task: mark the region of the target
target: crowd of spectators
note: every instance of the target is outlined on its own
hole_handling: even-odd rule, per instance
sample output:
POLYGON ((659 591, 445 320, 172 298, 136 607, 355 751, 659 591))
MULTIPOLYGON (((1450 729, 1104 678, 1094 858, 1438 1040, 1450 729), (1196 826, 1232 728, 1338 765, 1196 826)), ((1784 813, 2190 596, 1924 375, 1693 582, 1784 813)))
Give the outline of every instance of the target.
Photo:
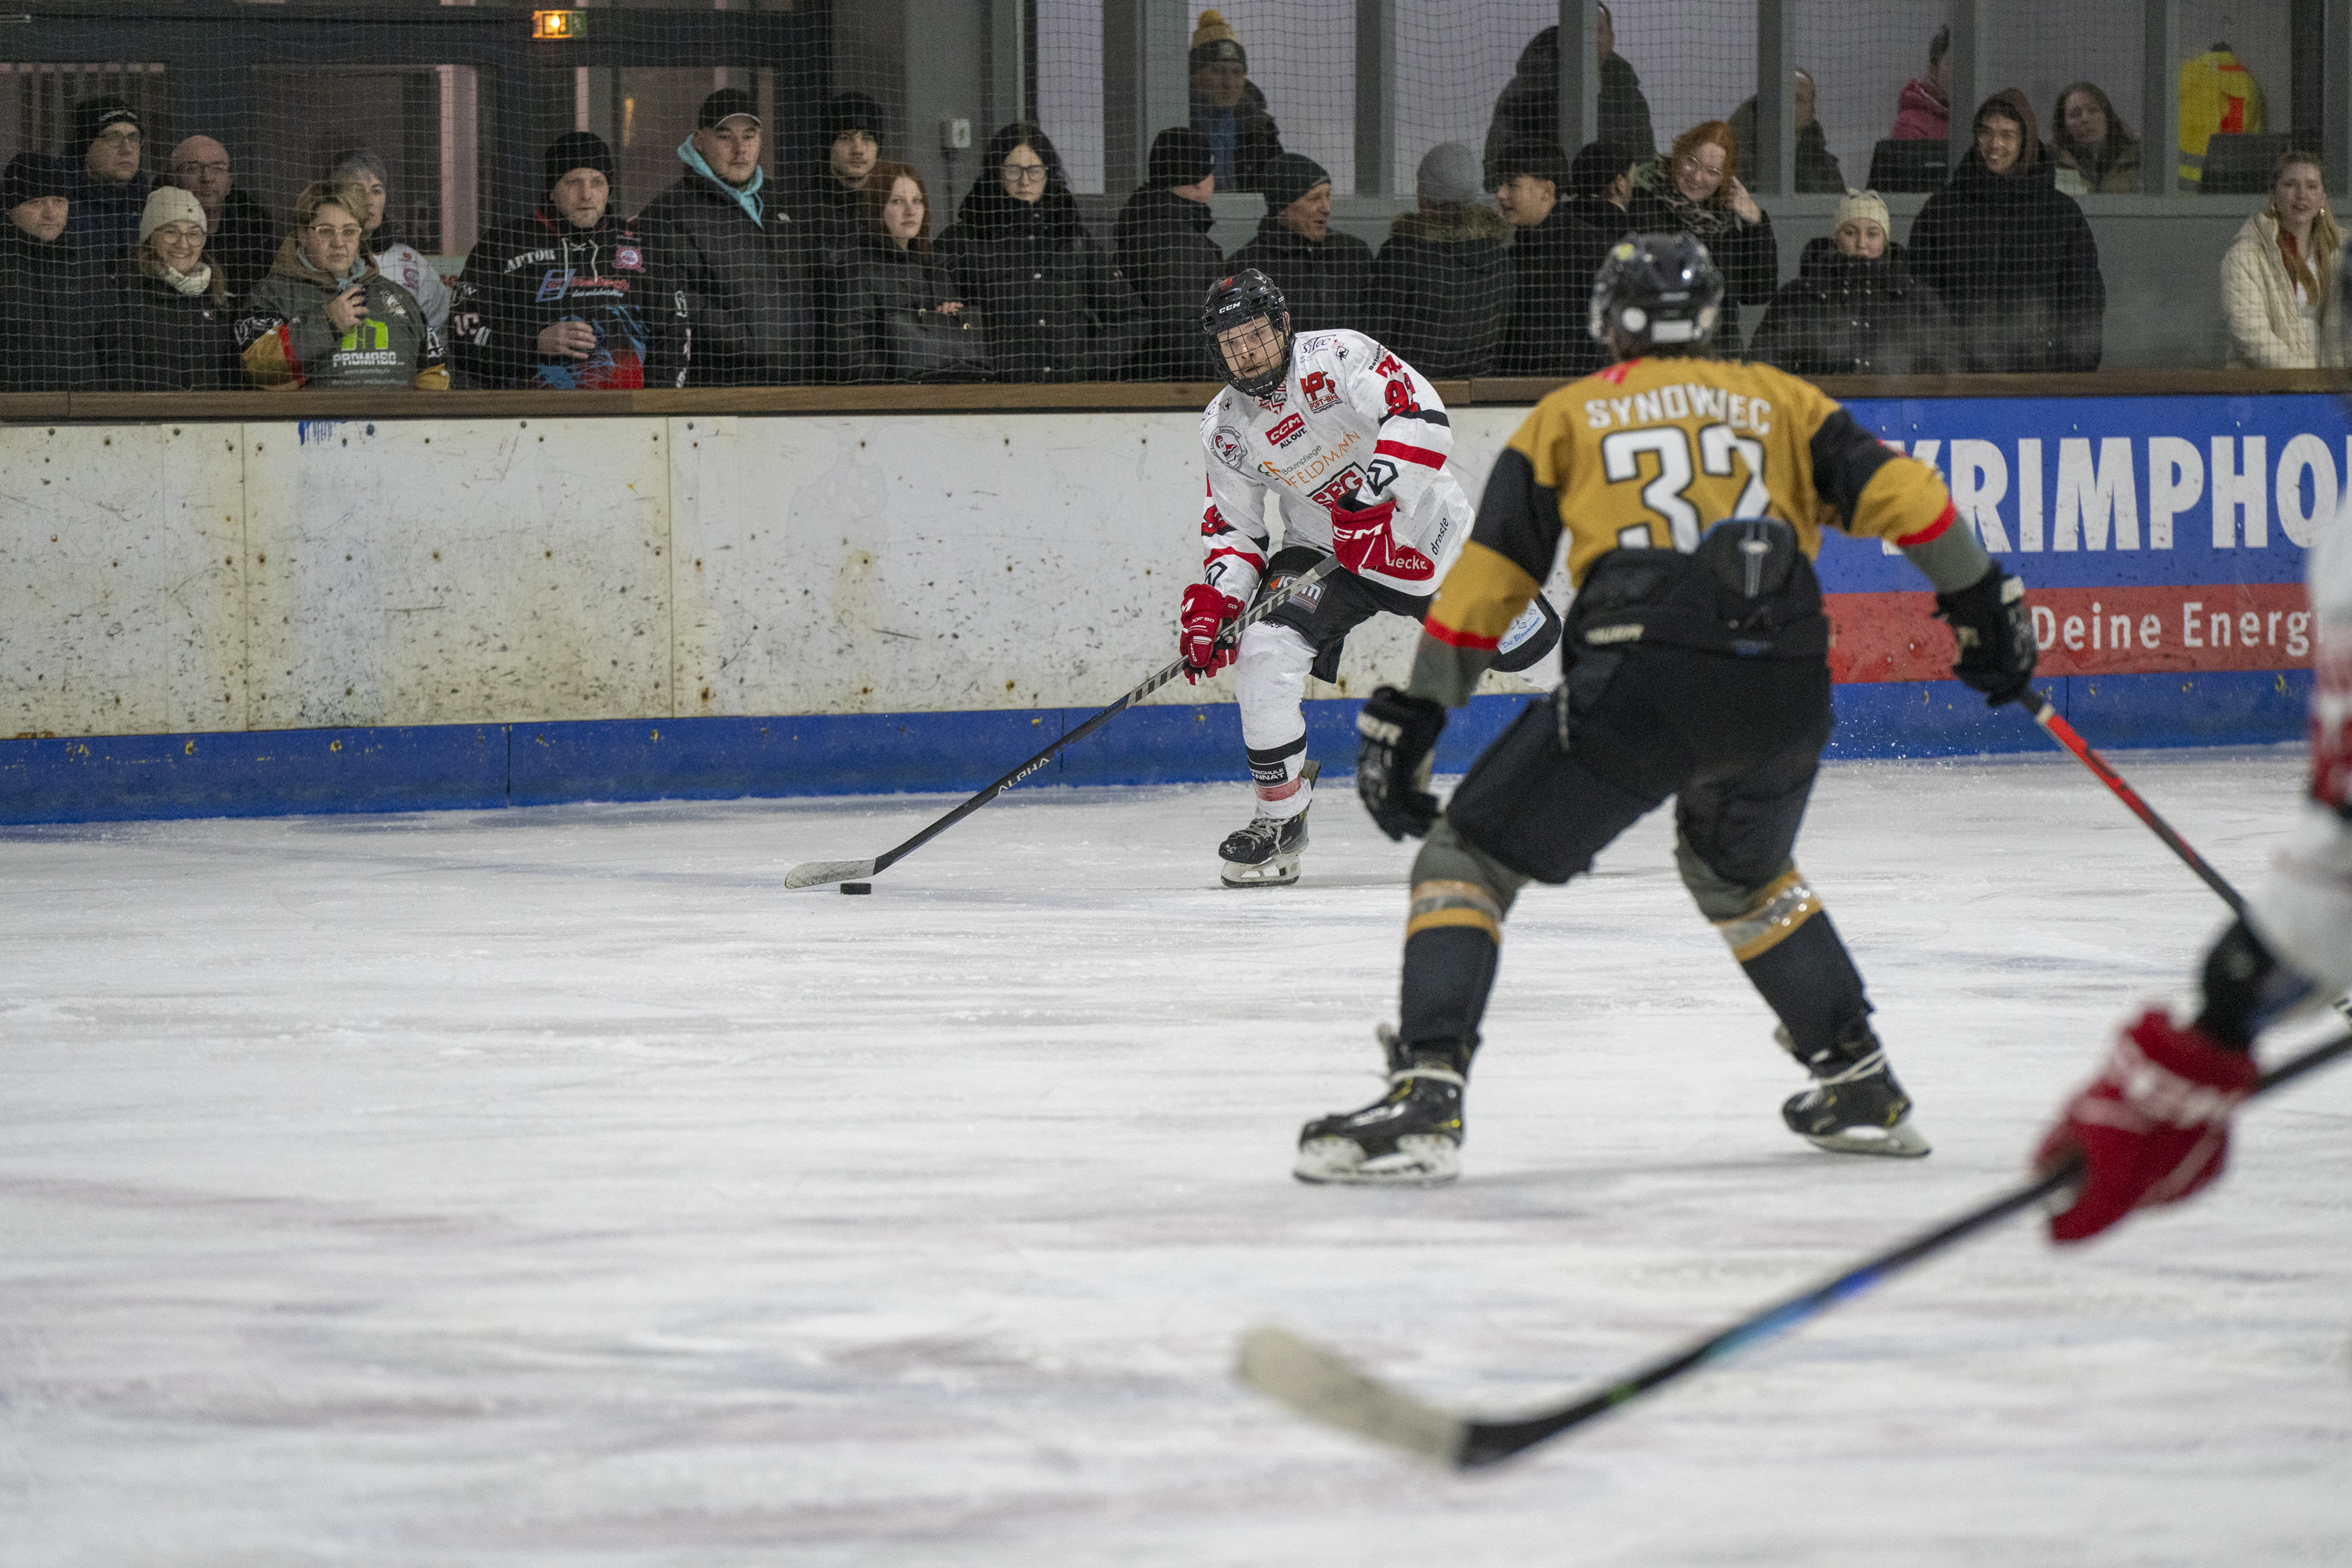
MULTIPOLYGON (((630 218, 619 207, 614 151, 591 132, 566 132, 544 150, 538 202, 489 229, 452 278, 395 226, 388 161, 364 146, 336 153, 283 225, 237 181, 230 148, 207 134, 185 137, 151 176, 137 109, 104 95, 75 104, 65 153, 17 154, 0 179, 0 390, 204 391, 306 387, 613 389, 850 383, 1202 381, 1214 378, 1198 326, 1201 297, 1225 272, 1255 267, 1284 290, 1297 331, 1350 327, 1377 335, 1430 376, 1574 377, 1602 363, 1586 328, 1591 277, 1627 232, 1681 231, 1704 241, 1728 285, 1716 343, 1807 375, 2074 371, 2098 366, 2106 296, 2096 243, 2075 196, 2138 191, 2146 151, 2099 84, 2076 80, 2056 97, 2046 135, 2022 92, 2003 89, 1976 107, 1967 150, 1898 240, 1885 200, 1849 185, 1820 123, 1812 73, 1791 75, 1795 190, 1842 195, 1832 236, 1807 243, 1785 285, 1773 221, 1748 190, 1759 129, 1756 98, 1657 143, 1649 106, 1598 7, 1599 138, 1570 157, 1555 138, 1561 80, 1558 27, 1531 38, 1495 107, 1483 150, 1444 141, 1419 160, 1413 209, 1395 216, 1378 248, 1336 226, 1329 173, 1285 146, 1242 39, 1219 11, 1202 11, 1191 38, 1189 122, 1162 130, 1106 238, 1089 226, 1052 138, 1025 121, 998 128, 945 228, 923 174, 894 151, 882 106, 857 91, 825 100, 812 155, 776 164, 754 97, 737 88, 710 92, 677 151, 677 175, 630 218), (1264 198, 1257 230, 1228 256, 1213 239, 1215 195, 1238 191, 1264 198)), ((2300 152, 2280 161, 2268 199, 2230 247, 2221 289, 2233 364, 2276 367, 2342 363, 2341 235, 2328 213, 2319 161, 2300 152)), ((1949 28, 1930 40, 1927 71, 1897 92, 1889 141, 1948 142, 1952 119, 1949 28)), ((2182 78, 2211 66, 2216 95, 2257 93, 2220 47, 2182 78)))

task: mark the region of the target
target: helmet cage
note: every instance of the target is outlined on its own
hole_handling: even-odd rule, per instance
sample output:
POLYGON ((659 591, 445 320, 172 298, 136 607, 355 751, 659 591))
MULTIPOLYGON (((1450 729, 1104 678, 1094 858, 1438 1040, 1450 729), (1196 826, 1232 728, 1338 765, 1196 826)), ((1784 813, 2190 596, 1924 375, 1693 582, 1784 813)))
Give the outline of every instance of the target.
POLYGON ((1202 323, 1213 361, 1231 385, 1248 395, 1263 397, 1281 388, 1290 370, 1294 335, 1290 330, 1286 302, 1279 289, 1261 271, 1246 268, 1211 286, 1203 303, 1202 323), (1280 339, 1281 352, 1276 363, 1254 374, 1244 374, 1226 356, 1222 335, 1254 320, 1264 320, 1280 339))

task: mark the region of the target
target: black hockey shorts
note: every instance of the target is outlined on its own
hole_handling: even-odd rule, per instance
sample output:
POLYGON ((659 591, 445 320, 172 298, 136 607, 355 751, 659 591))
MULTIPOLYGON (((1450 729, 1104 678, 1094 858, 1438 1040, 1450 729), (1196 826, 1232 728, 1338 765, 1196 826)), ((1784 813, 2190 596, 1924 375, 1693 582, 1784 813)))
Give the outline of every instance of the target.
POLYGON ((1670 795, 1677 796, 1677 825, 1685 843, 1716 874, 1738 885, 1762 886, 1788 861, 1832 726, 1829 671, 1820 659, 1774 660, 1637 643, 1603 654, 1586 653, 1550 702, 1532 705, 1479 756, 1445 808, 1454 831, 1487 855, 1535 879, 1557 884, 1590 868, 1594 855, 1670 795), (1603 661, 1614 661, 1603 679, 1591 679, 1603 661))
MULTIPOLYGON (((1266 617, 1267 622, 1290 627, 1298 632, 1317 652, 1310 672, 1315 679, 1328 682, 1335 679, 1348 634, 1377 615, 1389 612, 1421 622, 1433 601, 1433 595, 1416 595, 1364 579, 1342 568, 1286 602, 1266 617)), ((1324 560, 1329 552, 1305 545, 1283 547, 1269 561, 1258 589, 1261 597, 1324 560)))

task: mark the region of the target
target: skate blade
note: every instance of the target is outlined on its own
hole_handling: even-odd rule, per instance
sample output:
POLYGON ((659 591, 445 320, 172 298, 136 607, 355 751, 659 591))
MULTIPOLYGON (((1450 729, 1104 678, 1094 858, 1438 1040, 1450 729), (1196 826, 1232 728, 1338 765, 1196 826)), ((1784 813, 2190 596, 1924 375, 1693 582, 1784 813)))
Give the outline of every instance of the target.
POLYGON ((1317 1138, 1302 1144, 1293 1173, 1297 1180, 1312 1184, 1342 1184, 1432 1186, 1453 1182, 1460 1173, 1458 1144, 1437 1134, 1409 1134, 1400 1138, 1394 1152, 1367 1160, 1360 1146, 1343 1137, 1317 1138))
POLYGON ((1298 879, 1298 856, 1293 855, 1255 866, 1244 866, 1230 862, 1221 862, 1221 879, 1223 886, 1235 889, 1286 886, 1295 884, 1298 879))
POLYGON ((1804 1135, 1808 1142, 1825 1152, 1898 1158, 1919 1158, 1931 1152, 1931 1145, 1915 1125, 1906 1119, 1891 1128, 1857 1127, 1822 1135, 1804 1135))

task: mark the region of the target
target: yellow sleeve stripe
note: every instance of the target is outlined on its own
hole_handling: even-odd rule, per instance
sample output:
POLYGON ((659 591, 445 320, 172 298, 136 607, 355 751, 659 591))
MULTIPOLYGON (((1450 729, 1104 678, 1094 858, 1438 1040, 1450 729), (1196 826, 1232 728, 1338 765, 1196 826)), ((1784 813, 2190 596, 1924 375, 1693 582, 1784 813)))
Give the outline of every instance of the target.
POLYGON ((1452 646, 1492 649, 1512 623, 1534 598, 1541 584, 1508 557, 1473 539, 1449 572, 1423 624, 1426 633, 1452 646))
POLYGON ((1913 458, 1898 456, 1880 467, 1863 489, 1847 531, 1855 536, 1905 540, 1922 535, 1932 537, 1951 504, 1947 489, 1936 469, 1913 458))

